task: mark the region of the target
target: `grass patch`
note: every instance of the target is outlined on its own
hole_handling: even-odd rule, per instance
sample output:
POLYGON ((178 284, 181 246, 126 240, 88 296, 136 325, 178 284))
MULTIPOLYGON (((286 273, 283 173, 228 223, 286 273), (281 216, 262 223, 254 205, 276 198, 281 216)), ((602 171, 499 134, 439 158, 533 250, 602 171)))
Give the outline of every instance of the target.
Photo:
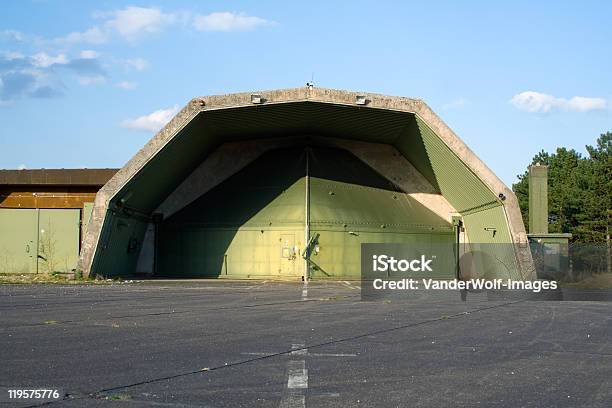
POLYGON ((108 397, 109 400, 122 401, 130 400, 131 398, 131 396, 127 394, 115 394, 108 397))
POLYGON ((62 274, 58 273, 50 274, 45 273, 31 274, 4 274, 0 273, 0 284, 110 284, 124 282, 120 279, 86 279, 81 276, 74 274, 62 274))
POLYGON ((48 320, 44 322, 45 324, 50 325, 54 325, 59 323, 58 321, 54 320, 48 320))

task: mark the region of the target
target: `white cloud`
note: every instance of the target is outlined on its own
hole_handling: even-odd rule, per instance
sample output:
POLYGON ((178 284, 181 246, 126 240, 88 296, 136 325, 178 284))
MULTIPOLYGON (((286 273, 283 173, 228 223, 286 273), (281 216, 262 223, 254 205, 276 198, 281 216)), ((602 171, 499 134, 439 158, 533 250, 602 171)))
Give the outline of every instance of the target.
POLYGON ((63 95, 66 88, 63 83, 62 76, 66 73, 74 77, 81 85, 93 85, 105 83, 108 75, 106 70, 95 56, 96 52, 89 50, 81 51, 81 57, 72 59, 66 54, 61 53, 55 55, 42 52, 27 56, 17 52, 0 53, 0 102, 4 104, 22 98, 50 98, 63 95))
MULTIPOLYGON (((259 26, 274 23, 259 17, 250 16, 243 13, 217 12, 206 15, 199 15, 189 12, 175 11, 167 12, 155 7, 140 7, 130 6, 98 13, 93 15, 94 20, 89 26, 85 25, 82 30, 70 32, 61 37, 45 38, 12 30, 0 30, 0 44, 10 43, 11 48, 21 42, 33 51, 25 55, 18 52, 0 52, 0 103, 4 104, 22 98, 49 98, 63 95, 66 89, 63 83, 64 77, 68 75, 82 85, 94 85, 109 82, 108 67, 114 65, 123 68, 126 72, 143 71, 150 67, 150 63, 142 58, 125 59, 115 58, 104 52, 107 64, 102 63, 99 52, 90 48, 99 48, 95 45, 122 39, 131 42, 162 31, 171 26, 203 31, 218 31, 227 32, 253 29, 259 26)), ((138 84, 128 81, 115 81, 114 85, 122 89, 134 89, 138 84)))
POLYGON ((518 109, 533 113, 547 113, 556 110, 583 112, 594 110, 601 110, 606 108, 608 104, 606 99, 598 97, 587 97, 575 96, 569 99, 557 97, 542 93, 531 91, 526 91, 512 97, 510 103, 518 109))
POLYGON ((6 53, 0 55, 0 104, 3 106, 13 101, 24 97, 33 98, 48 98, 58 96, 63 94, 63 86, 60 79, 55 75, 53 71, 56 66, 65 66, 69 63, 66 57, 62 54, 55 56, 50 56, 44 53, 40 53, 30 57, 26 57, 20 53, 6 53))
POLYGON ((53 65, 63 65, 68 63, 68 60, 64 54, 59 54, 54 57, 42 52, 36 54, 31 57, 33 66, 40 68, 46 68, 53 65))
POLYGON ((8 52, 3 55, 6 60, 10 61, 24 59, 25 57, 22 53, 18 52, 8 52))
POLYGON ((73 32, 63 37, 56 39, 57 42, 74 44, 77 43, 102 44, 108 41, 108 33, 104 31, 100 28, 95 26, 83 32, 73 32))
POLYGON ((138 85, 134 82, 127 81, 123 81, 116 84, 117 87, 126 90, 132 90, 136 88, 137 86, 138 85))
POLYGON ((16 168, 19 170, 23 170, 27 169, 27 166, 25 164, 21 164, 16 168))
POLYGON ((80 52, 80 57, 84 59, 94 59, 98 57, 99 56, 98 52, 97 52, 93 50, 84 50, 80 52))
POLYGON ((92 76, 82 76, 78 77, 78 81, 81 85, 85 86, 94 85, 98 85, 102 84, 106 82, 106 78, 102 75, 96 75, 92 76))
POLYGON ((4 31, 0 31, 0 39, 5 39, 9 41, 12 41, 21 42, 25 41, 25 37, 21 32, 14 30, 2 30, 4 31))
POLYGON ((206 15, 194 15, 189 12, 165 12, 155 7, 143 7, 129 6, 122 9, 94 13, 93 17, 97 19, 97 23, 83 31, 74 31, 64 36, 49 40, 38 37, 27 36, 15 30, 8 30, 0 31, 0 40, 8 40, 14 42, 32 42, 40 45, 59 44, 63 45, 84 44, 105 44, 115 37, 120 37, 130 42, 134 42, 146 36, 160 32, 172 25, 191 25, 199 31, 220 31, 224 32, 248 30, 274 22, 255 16, 250 16, 243 13, 223 12, 216 12, 206 15))
POLYGON ((224 32, 235 31, 243 31, 253 29, 259 26, 264 25, 269 23, 269 21, 259 17, 233 13, 229 12, 215 12, 207 15, 199 15, 195 17, 193 25, 198 31, 220 31, 224 32))
POLYGON ((163 13, 159 8, 147 8, 131 6, 123 9, 100 15, 111 17, 106 21, 105 26, 112 30, 116 31, 119 35, 128 40, 133 41, 146 34, 152 34, 160 31, 166 26, 176 22, 177 18, 175 14, 163 13))
POLYGON ((56 42, 74 44, 78 43, 101 44, 108 42, 114 34, 130 41, 134 41, 147 34, 155 33, 160 31, 166 26, 178 21, 177 14, 163 13, 159 8, 147 8, 130 6, 123 9, 107 12, 97 13, 93 16, 103 20, 98 24, 82 32, 72 32, 65 36, 56 39, 56 42))
POLYGON ((149 68, 150 65, 148 61, 144 59, 140 58, 135 58, 133 59, 128 59, 124 61, 126 68, 131 69, 138 71, 142 71, 148 68, 149 68))
POLYGON ((174 115, 178 112, 178 106, 174 106, 170 108, 158 110, 146 115, 133 119, 128 119, 121 122, 121 126, 128 129, 153 132, 157 131, 170 121, 174 115))
POLYGON ((602 110, 607 107, 607 103, 606 99, 597 97, 585 97, 575 96, 570 99, 567 103, 568 110, 578 111, 583 112, 593 110, 602 110))

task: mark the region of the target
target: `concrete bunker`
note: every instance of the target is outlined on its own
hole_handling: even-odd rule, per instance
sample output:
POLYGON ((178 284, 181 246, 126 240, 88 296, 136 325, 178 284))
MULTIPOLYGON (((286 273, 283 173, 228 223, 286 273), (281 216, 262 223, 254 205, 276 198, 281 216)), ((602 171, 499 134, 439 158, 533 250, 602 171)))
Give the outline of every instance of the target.
MULTIPOLYGON (((85 275, 130 276, 138 273, 168 277, 262 278, 295 279, 359 279, 359 250, 361 242, 418 243, 470 243, 504 245, 505 278, 533 279, 530 255, 518 205, 513 194, 421 100, 306 87, 253 94, 240 94, 195 98, 98 192, 78 265, 85 275), (302 256, 305 251, 310 255, 305 262, 302 256)), ((439 277, 453 278, 457 272, 439 277)))

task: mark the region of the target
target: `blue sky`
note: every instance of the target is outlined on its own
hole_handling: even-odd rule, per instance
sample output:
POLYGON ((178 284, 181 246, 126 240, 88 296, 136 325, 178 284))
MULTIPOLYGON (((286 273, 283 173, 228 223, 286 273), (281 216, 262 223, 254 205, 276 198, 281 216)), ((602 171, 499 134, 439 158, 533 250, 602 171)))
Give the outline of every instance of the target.
POLYGON ((422 98, 509 185, 539 151, 563 146, 583 151, 586 144, 593 144, 600 133, 612 130, 612 2, 514 2, 468 1, 389 2, 381 1, 322 2, 250 1, 97 2, 32 0, 3 2, 0 17, 0 168, 28 168, 121 167, 177 109, 194 96, 302 86, 313 77, 316 86, 422 98))

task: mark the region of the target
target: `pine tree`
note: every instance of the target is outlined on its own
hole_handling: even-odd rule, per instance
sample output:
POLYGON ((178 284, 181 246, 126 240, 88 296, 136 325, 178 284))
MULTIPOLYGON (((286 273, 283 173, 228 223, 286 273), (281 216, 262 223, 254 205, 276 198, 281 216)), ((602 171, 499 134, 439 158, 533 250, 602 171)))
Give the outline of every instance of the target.
MULTIPOLYGON (((612 230, 612 131, 598 137, 596 146, 585 146, 589 157, 584 157, 573 149, 559 148, 552 155, 542 150, 533 159, 531 164, 549 165, 549 232, 568 232, 573 234, 573 242, 607 242, 609 246, 612 230)), ((518 199, 525 225, 528 225, 528 194, 529 188, 528 171, 518 177, 520 181, 513 185, 513 189, 518 199)))

